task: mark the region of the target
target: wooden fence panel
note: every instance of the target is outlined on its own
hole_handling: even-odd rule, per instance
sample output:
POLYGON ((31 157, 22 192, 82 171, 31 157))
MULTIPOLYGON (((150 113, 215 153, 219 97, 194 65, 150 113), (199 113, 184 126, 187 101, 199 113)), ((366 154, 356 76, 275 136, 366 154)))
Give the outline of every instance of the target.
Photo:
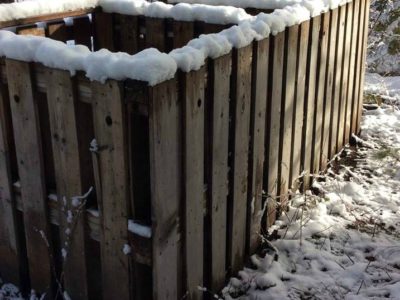
POLYGON ((285 87, 283 90, 283 95, 281 107, 281 124, 280 133, 281 137, 280 144, 280 154, 279 159, 280 165, 279 170, 280 192, 279 190, 280 200, 282 204, 288 200, 288 192, 291 187, 289 184, 289 178, 291 166, 292 135, 293 123, 293 119, 295 100, 296 69, 297 59, 297 53, 299 34, 299 26, 295 25, 287 29, 287 36, 285 64, 283 83, 285 87))
POLYGON ((83 212, 85 208, 85 199, 75 198, 86 194, 82 173, 88 171, 81 163, 81 158, 85 150, 88 151, 88 145, 81 145, 79 138, 79 126, 77 117, 76 96, 74 81, 68 71, 63 71, 47 69, 47 92, 51 131, 56 178, 59 213, 60 234, 63 247, 63 263, 64 287, 70 297, 77 299, 88 299, 88 293, 85 232, 85 216, 83 212))
POLYGON ((184 168, 183 178, 184 182, 184 232, 185 248, 184 252, 185 258, 186 289, 188 293, 187 299, 202 299, 202 292, 198 287, 203 285, 203 267, 204 213, 205 204, 204 189, 204 122, 205 118, 204 113, 205 81, 205 67, 202 67, 200 70, 182 74, 183 80, 181 84, 182 88, 181 103, 182 101, 184 120, 183 126, 184 132, 183 136, 184 144, 183 154, 184 160, 183 162, 184 168))
POLYGON ((324 140, 323 131, 324 122, 325 118, 330 118, 330 115, 325 113, 326 107, 324 103, 326 76, 329 58, 328 53, 329 28, 330 22, 330 11, 322 15, 321 27, 319 39, 320 39, 319 48, 318 67, 317 76, 315 110, 314 125, 313 152, 312 173, 315 174, 324 169, 320 169, 323 138, 324 140))
POLYGON ((150 48, 153 47, 157 49, 162 52, 166 51, 166 22, 164 19, 154 18, 146 18, 146 38, 145 36, 146 44, 146 48, 150 48))
POLYGON ((21 251, 19 241, 18 226, 22 226, 16 221, 16 204, 12 188, 13 181, 12 174, 12 167, 11 157, 12 145, 13 139, 11 138, 12 132, 8 94, 4 85, 0 82, 0 258, 0 277, 6 282, 10 282, 22 286, 20 270, 22 266, 21 255, 21 251))
POLYGON ((339 15, 338 19, 336 48, 335 63, 335 81, 333 88, 332 105, 331 112, 332 116, 331 121, 330 144, 330 153, 329 157, 331 158, 337 153, 338 149, 338 132, 340 116, 340 99, 341 83, 344 54, 344 44, 346 41, 344 40, 345 34, 344 35, 345 26, 346 6, 340 6, 339 9, 339 15))
POLYGON ((153 245, 153 299, 181 299, 178 283, 181 279, 181 273, 178 267, 180 259, 178 255, 180 247, 179 232, 179 214, 181 194, 181 149, 180 145, 181 137, 181 105, 177 98, 177 81, 173 79, 150 88, 149 93, 150 162, 152 215, 153 245))
POLYGON ((123 15, 119 14, 114 17, 119 21, 120 28, 119 33, 119 51, 125 52, 129 54, 134 54, 139 52, 139 18, 136 16, 131 16, 123 15))
POLYGON ((263 201, 262 197, 263 189, 263 173, 265 149, 265 135, 267 96, 268 84, 269 42, 269 38, 253 43, 253 56, 251 105, 250 126, 250 141, 249 164, 248 203, 247 210, 248 228, 246 236, 247 238, 247 254, 255 253, 260 243, 260 234, 262 214, 262 207, 263 201))
POLYGON ((83 16, 85 17, 74 18, 73 21, 73 36, 76 44, 84 45, 88 47, 90 49, 92 49, 92 24, 88 16, 83 16))
POLYGON ((359 23, 359 0, 355 0, 351 3, 353 12, 352 25, 350 53, 349 74, 347 96, 347 106, 345 124, 345 131, 344 142, 346 145, 349 141, 353 132, 352 131, 352 115, 354 107, 355 102, 354 95, 355 90, 354 87, 356 71, 357 42, 357 38, 359 23))
POLYGON ((226 241, 227 219, 228 174, 228 146, 229 124, 230 80, 232 63, 231 53, 210 61, 208 72, 207 100, 206 107, 210 125, 207 132, 208 142, 207 152, 208 156, 207 165, 208 165, 206 179, 208 186, 209 231, 210 235, 209 239, 211 244, 208 251, 210 251, 207 267, 210 273, 210 287, 213 291, 221 289, 225 283, 226 241))
POLYGON ((45 177, 37 103, 35 102, 32 78, 30 65, 28 63, 11 60, 6 60, 7 77, 10 95, 10 100, 19 173, 21 185, 21 196, 23 204, 24 214, 24 223, 31 281, 32 288, 41 293, 46 292, 48 297, 52 298, 52 278, 53 264, 51 260, 52 254, 52 248, 50 239, 49 222, 47 210, 47 193, 45 183, 45 177))
POLYGON ((265 144, 266 156, 264 168, 264 189, 267 193, 267 225, 272 225, 276 218, 276 214, 278 209, 278 203, 277 198, 279 190, 278 188, 279 148, 280 136, 279 138, 282 94, 283 62, 284 56, 285 32, 281 32, 270 39, 270 64, 269 69, 270 83, 269 87, 270 91, 270 97, 267 108, 267 123, 266 128, 267 132, 265 144))
POLYGON ((296 89, 295 110, 293 114, 293 137, 291 155, 291 172, 289 186, 296 187, 299 185, 298 178, 302 170, 301 160, 303 123, 304 113, 305 86, 306 76, 306 70, 305 66, 307 62, 307 56, 309 44, 308 39, 309 39, 310 21, 306 21, 300 24, 299 33, 298 54, 296 70, 296 89))
POLYGON ((100 12, 96 12, 93 14, 94 24, 93 34, 94 44, 94 50, 99 50, 103 48, 107 49, 110 51, 115 51, 114 38, 115 40, 114 33, 114 15, 109 13, 100 12))
POLYGON ((99 161, 100 179, 96 187, 97 194, 100 194, 101 203, 98 203, 102 224, 101 253, 101 261, 103 288, 103 299, 128 299, 130 292, 130 273, 128 256, 124 254, 123 249, 128 242, 128 227, 129 183, 125 110, 121 83, 114 81, 109 81, 104 84, 93 82, 92 86, 93 115, 95 136, 98 146, 97 156, 99 161))
POLYGON ((308 55, 307 61, 306 86, 306 93, 304 107, 303 141, 302 150, 302 159, 303 169, 305 173, 303 180, 303 188, 306 189, 310 186, 310 176, 312 172, 313 144, 313 137, 315 110, 316 89, 317 79, 317 62, 319 47, 319 35, 321 24, 321 15, 316 17, 312 18, 311 22, 308 55))
POLYGON ((173 49, 184 47, 190 40, 194 38, 194 31, 195 29, 194 22, 176 21, 174 20, 172 24, 173 36, 173 49))
POLYGON ((327 51, 328 58, 325 91, 324 118, 322 143, 321 162, 321 170, 326 168, 329 160, 331 158, 330 153, 330 134, 333 129, 331 124, 332 120, 333 96, 333 89, 335 89, 335 59, 337 35, 338 9, 336 9, 331 11, 330 15, 329 36, 328 53, 327 51))
POLYGON ((251 76, 252 54, 252 45, 247 46, 233 51, 233 56, 231 84, 231 104, 230 113, 231 117, 230 138, 230 150, 231 154, 230 173, 230 189, 230 202, 228 202, 228 225, 230 233, 228 236, 228 247, 229 251, 228 270, 236 272, 240 269, 243 263, 245 253, 246 233, 247 200, 248 180, 248 161, 250 122, 251 94, 251 76))
POLYGON ((344 51, 343 63, 342 72, 342 77, 340 87, 340 112, 338 124, 338 139, 337 146, 338 152, 344 145, 345 129, 346 119, 347 99, 348 77, 349 73, 350 53, 350 49, 352 38, 351 39, 352 25, 352 6, 349 2, 346 6, 345 26, 344 39, 345 43, 343 51, 344 51))
POLYGON ((54 40, 65 42, 68 40, 68 29, 64 21, 58 21, 54 22, 51 22, 47 24, 46 32, 46 36, 54 40))

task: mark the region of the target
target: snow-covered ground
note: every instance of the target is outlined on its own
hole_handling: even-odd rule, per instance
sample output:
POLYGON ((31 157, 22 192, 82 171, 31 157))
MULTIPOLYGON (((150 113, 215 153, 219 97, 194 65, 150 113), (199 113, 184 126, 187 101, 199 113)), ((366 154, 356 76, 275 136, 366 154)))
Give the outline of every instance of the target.
POLYGON ((233 278, 223 292, 226 299, 352 299, 400 299, 400 109, 400 77, 384 78, 376 74, 368 74, 365 90, 385 102, 378 108, 370 105, 370 110, 364 110, 361 136, 356 138, 357 145, 347 146, 332 164, 328 172, 315 183, 312 189, 304 194, 298 193, 294 195, 288 212, 281 217, 273 229, 280 239, 270 242, 266 242, 263 257, 256 255, 252 257, 252 268, 247 268, 240 272, 238 278, 233 278))

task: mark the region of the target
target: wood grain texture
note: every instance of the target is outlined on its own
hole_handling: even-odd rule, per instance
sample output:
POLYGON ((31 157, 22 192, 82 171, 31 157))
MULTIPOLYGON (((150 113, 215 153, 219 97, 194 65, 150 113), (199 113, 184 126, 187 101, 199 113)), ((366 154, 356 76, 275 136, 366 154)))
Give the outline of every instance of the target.
POLYGON ((37 103, 35 101, 30 67, 28 63, 11 60, 6 60, 6 65, 11 108, 20 182, 22 187, 21 194, 24 210, 24 224, 31 282, 31 286, 38 292, 42 293, 46 292, 49 299, 52 297, 52 260, 51 262, 52 248, 50 241, 49 221, 47 210, 45 178, 41 139, 38 111, 37 103))
POLYGON ((103 84, 96 82, 92 82, 93 100, 93 114, 95 138, 99 146, 97 154, 99 162, 100 186, 96 186, 97 194, 101 195, 102 202, 99 206, 102 222, 101 253, 101 260, 103 287, 103 299, 128 299, 130 294, 130 273, 128 256, 121 250, 128 241, 128 227, 129 183, 125 110, 121 83, 111 80, 103 84))
POLYGON ((181 282, 181 272, 177 265, 181 259, 178 255, 181 243, 178 237, 180 219, 179 218, 179 208, 182 188, 181 183, 181 139, 181 104, 178 100, 176 78, 149 88, 149 123, 150 145, 150 167, 153 245, 153 300, 177 299, 181 297, 177 282, 181 282))
POLYGON ((59 210, 59 219, 61 240, 64 245, 63 249, 67 252, 63 262, 64 282, 64 287, 68 295, 76 299, 84 299, 88 298, 87 266, 86 261, 85 207, 84 202, 82 207, 72 205, 73 197, 81 196, 87 193, 83 173, 88 171, 81 162, 81 158, 85 150, 88 151, 88 145, 84 145, 80 144, 79 133, 80 128, 78 123, 77 108, 76 86, 68 71, 62 71, 49 69, 47 73, 47 94, 55 169, 57 191, 59 210))

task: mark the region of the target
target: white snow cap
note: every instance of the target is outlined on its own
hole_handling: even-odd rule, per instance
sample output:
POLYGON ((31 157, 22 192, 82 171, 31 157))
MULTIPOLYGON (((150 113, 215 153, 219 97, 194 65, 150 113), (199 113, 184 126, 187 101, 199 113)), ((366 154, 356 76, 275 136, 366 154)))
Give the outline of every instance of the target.
POLYGON ((8 31, 0 31, 0 56, 23 61, 41 63, 48 67, 56 68, 69 71, 73 75, 78 71, 85 71, 88 78, 92 80, 103 82, 107 79, 113 79, 117 80, 130 79, 139 80, 147 82, 152 86, 169 79, 173 78, 178 67, 172 57, 153 48, 147 49, 134 55, 130 55, 125 53, 113 53, 105 49, 96 52, 92 52, 85 46, 80 45, 74 46, 67 45, 61 42, 42 37, 34 36, 20 36, 8 31))

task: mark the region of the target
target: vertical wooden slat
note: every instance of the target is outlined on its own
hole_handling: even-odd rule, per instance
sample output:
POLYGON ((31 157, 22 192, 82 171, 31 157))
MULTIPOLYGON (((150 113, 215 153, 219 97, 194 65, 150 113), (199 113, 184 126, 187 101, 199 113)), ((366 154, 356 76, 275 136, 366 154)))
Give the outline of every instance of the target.
POLYGON ((248 160, 250 124, 251 90, 252 45, 251 45, 233 51, 233 60, 231 88, 231 115, 230 150, 231 154, 230 187, 230 202, 228 202, 228 222, 229 226, 228 241, 229 256, 228 265, 228 270, 236 272, 242 268, 245 254, 247 205, 248 175, 248 160))
POLYGON ((209 266, 210 274, 210 287, 213 291, 219 290, 223 287, 225 280, 226 243, 227 215, 228 177, 228 145, 229 123, 229 114, 231 63, 232 63, 231 54, 230 54, 211 60, 208 69, 208 94, 207 105, 210 122, 208 134, 209 168, 207 176, 209 208, 209 226, 211 246, 210 247, 210 258, 207 262, 209 266))
POLYGON ((6 282, 10 282, 22 286, 20 268, 22 264, 19 240, 18 236, 18 225, 16 218, 16 205, 12 189, 13 178, 12 177, 12 169, 10 147, 10 139, 9 137, 12 133, 10 114, 9 101, 5 91, 6 87, 0 82, 0 259, 0 277, 6 282))
POLYGON ((60 218, 60 233, 65 255, 63 264, 64 268, 64 287, 70 297, 77 299, 88 299, 86 254, 85 235, 85 217, 84 212, 85 206, 83 201, 82 206, 72 203, 73 197, 81 196, 86 193, 83 172, 88 171, 81 163, 81 151, 88 151, 88 145, 81 145, 78 137, 79 127, 77 115, 76 94, 74 83, 70 76, 69 72, 49 69, 47 71, 47 91, 50 122, 56 177, 56 182, 58 199, 63 199, 58 201, 60 218))
POLYGON ((255 252, 259 244, 260 238, 262 211, 263 173, 265 146, 265 133, 267 97, 267 84, 268 68, 269 38, 253 43, 253 57, 252 80, 250 134, 249 172, 249 183, 247 215, 248 220, 247 245, 247 252, 251 254, 255 252))
POLYGON ((281 32, 271 38, 270 49, 270 61, 271 63, 269 69, 271 70, 270 77, 269 93, 270 97, 267 109, 268 113, 267 118, 267 125, 266 144, 266 154, 264 170, 264 189, 267 194, 267 221, 268 225, 272 225, 275 220, 277 211, 279 208, 277 197, 279 192, 278 181, 278 172, 279 164, 278 160, 279 156, 280 128, 280 121, 282 94, 283 63, 284 56, 285 32, 281 32))
POLYGON ((94 34, 94 50, 99 50, 103 48, 113 51, 115 50, 114 39, 114 18, 113 14, 109 13, 100 12, 96 12, 93 14, 94 34))
POLYGON ((323 129, 322 143, 321 162, 321 169, 325 169, 327 165, 330 158, 330 152, 329 148, 330 144, 330 133, 333 129, 331 121, 332 117, 333 98, 332 100, 333 93, 333 89, 335 89, 335 59, 336 53, 337 31, 338 13, 338 9, 336 9, 331 11, 330 17, 329 30, 329 38, 327 68, 326 80, 325 89, 325 93, 323 129))
POLYGON ((295 101, 295 94, 296 72, 299 26, 295 25, 288 28, 287 32, 286 57, 284 74, 283 83, 285 86, 283 89, 283 95, 281 107, 281 124, 280 133, 281 137, 279 154, 280 168, 279 166, 280 196, 280 200, 282 203, 288 199, 288 191, 291 186, 289 186, 289 180, 291 164, 292 135, 293 117, 295 101))
POLYGON ((23 203, 24 217, 24 223, 29 265, 29 270, 32 288, 39 292, 46 292, 49 298, 51 297, 52 277, 51 244, 46 200, 47 196, 45 184, 45 179, 37 104, 34 98, 33 84, 32 82, 30 65, 28 63, 11 60, 6 60, 7 77, 9 87, 11 108, 18 165, 21 187, 21 198, 23 203))
POLYGON ((109 81, 104 84, 93 82, 91 87, 92 91, 93 113, 95 137, 98 145, 98 152, 100 176, 100 186, 96 186, 97 193, 101 195, 102 202, 100 206, 102 221, 101 254, 103 289, 103 299, 128 299, 130 274, 128 257, 122 251, 127 241, 128 230, 127 226, 128 222, 129 186, 126 134, 125 110, 121 84, 115 81, 109 81))
POLYGON ((336 55, 335 60, 335 79, 333 89, 331 116, 330 148, 329 158, 331 158, 337 153, 338 149, 338 133, 340 110, 340 98, 342 71, 344 55, 344 43, 346 42, 344 39, 345 19, 346 13, 346 6, 342 6, 338 9, 339 11, 339 17, 337 25, 336 55))
POLYGON ((194 22, 177 21, 173 21, 172 25, 173 29, 173 48, 175 49, 180 48, 186 45, 190 40, 194 38, 194 22))
POLYGON ((356 133, 359 133, 361 126, 362 111, 363 107, 364 89, 365 71, 366 65, 367 47, 369 26, 370 0, 365 0, 365 2, 363 2, 364 8, 363 35, 362 49, 361 66, 360 65, 361 71, 360 82, 359 93, 357 122, 357 128, 356 133))
POLYGON ((73 40, 74 38, 76 44, 84 45, 88 47, 90 49, 92 49, 92 25, 88 16, 83 16, 85 17, 74 18, 73 21, 73 40))
POLYGON ((308 188, 310 181, 310 176, 312 172, 312 152, 313 147, 312 142, 313 135, 314 113, 316 93, 317 75, 317 62, 319 47, 319 35, 321 23, 321 15, 316 17, 312 18, 311 23, 309 45, 307 62, 306 89, 306 93, 304 107, 303 141, 302 148, 302 161, 304 173, 303 188, 308 188))
POLYGON ((344 142, 348 143, 351 137, 352 133, 352 122, 353 118, 352 118, 355 100, 354 95, 355 90, 354 87, 356 72, 357 43, 357 38, 359 23, 359 1, 357 0, 352 1, 353 10, 352 31, 351 44, 350 48, 351 50, 350 55, 349 75, 347 95, 347 105, 346 118, 344 142))
POLYGON ((351 42, 352 20, 352 6, 349 2, 346 6, 346 10, 344 40, 345 40, 342 73, 341 87, 340 94, 340 112, 338 126, 338 136, 337 151, 341 150, 344 144, 345 128, 346 119, 347 99, 348 77, 349 73, 350 51, 351 42))
POLYGON ((150 48, 153 47, 157 49, 162 52, 166 51, 166 27, 165 21, 164 19, 154 18, 148 18, 150 17, 146 18, 146 48, 150 48))
POLYGON ((315 109, 314 126, 313 151, 312 173, 317 174, 321 169, 321 158, 323 139, 323 126, 325 118, 330 118, 329 114, 326 115, 326 107, 324 104, 326 73, 329 59, 328 52, 329 27, 330 23, 330 12, 322 14, 322 20, 321 24, 319 49, 318 66, 318 74, 316 87, 317 89, 316 94, 315 109))
POLYGON ((205 67, 202 67, 200 70, 182 74, 183 80, 183 91, 181 100, 183 107, 183 124, 184 132, 183 136, 184 144, 183 155, 184 159, 183 163, 184 167, 183 177, 184 191, 184 211, 185 231, 184 235, 185 245, 185 265, 186 281, 187 299, 202 299, 202 291, 197 288, 203 285, 203 261, 204 205, 204 134, 204 107, 205 85, 205 67))
POLYGON ((181 107, 177 97, 176 78, 149 88, 149 118, 150 152, 151 196, 153 241, 153 300, 170 299, 179 299, 178 284, 181 279, 181 273, 178 267, 180 243, 178 238, 179 222, 179 208, 181 196, 181 148, 180 141, 181 134, 180 130, 181 126, 180 117, 181 107))
POLYGON ((139 34, 139 25, 137 16, 123 15, 119 15, 115 16, 119 19, 120 28, 119 32, 120 36, 120 47, 119 51, 126 52, 130 54, 136 54, 139 50, 138 44, 139 34))
POLYGON ((294 119, 293 122, 293 129, 292 133, 293 137, 291 156, 291 172, 289 186, 293 187, 298 185, 297 179, 302 171, 301 161, 302 135, 303 128, 304 108, 305 89, 306 71, 307 57, 309 42, 308 43, 310 26, 310 21, 305 21, 300 26, 299 33, 298 54, 296 76, 296 101, 295 110, 293 114, 294 119))

